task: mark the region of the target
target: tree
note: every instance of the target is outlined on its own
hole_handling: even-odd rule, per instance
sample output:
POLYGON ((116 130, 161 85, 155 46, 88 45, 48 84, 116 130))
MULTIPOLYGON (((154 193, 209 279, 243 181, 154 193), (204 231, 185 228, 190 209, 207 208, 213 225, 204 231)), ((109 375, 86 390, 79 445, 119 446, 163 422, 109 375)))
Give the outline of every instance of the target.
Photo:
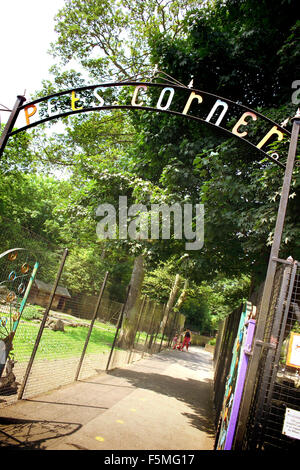
POLYGON ((213 2, 208 2, 200 9, 195 9, 186 15, 185 22, 187 38, 173 40, 171 37, 157 37, 151 43, 151 51, 154 61, 161 68, 184 83, 188 83, 189 76, 194 76, 194 87, 229 97, 234 101, 240 101, 252 107, 273 107, 290 102, 291 84, 296 70, 299 70, 299 49, 296 45, 295 40, 299 31, 299 21, 297 21, 297 2, 293 0, 263 0, 259 2, 252 0, 217 0, 213 2))
MULTIPOLYGON (((205 204, 205 240, 203 250, 194 257, 193 274, 195 280, 212 279, 220 273, 230 276, 245 273, 252 274, 257 284, 265 275, 277 210, 283 175, 280 169, 261 159, 261 155, 231 139, 223 138, 207 129, 175 118, 167 119, 153 114, 147 118, 136 116, 135 125, 141 135, 134 151, 135 169, 166 189, 169 195, 176 195, 177 200, 199 201, 205 204)), ((290 105, 290 81, 299 56, 299 49, 295 48, 295 36, 299 23, 295 23, 297 2, 243 1, 228 0, 209 3, 200 10, 191 11, 185 18, 187 38, 173 39, 159 34, 151 43, 152 60, 162 69, 183 83, 189 83, 190 77, 194 77, 194 87, 225 96, 253 107, 280 123, 295 113, 295 107, 290 105)), ((294 209, 299 200, 299 186, 298 171, 296 167, 291 203, 287 214, 282 255, 291 254, 298 257, 299 249, 297 238, 299 223, 294 209)), ((287 155, 287 148, 286 144, 269 147, 283 155, 287 155)))
POLYGON ((121 0, 117 1, 95 0, 87 2, 83 0, 66 0, 66 5, 56 16, 56 25, 55 29, 59 36, 57 41, 52 46, 52 53, 66 63, 74 58, 79 61, 90 76, 98 81, 116 78, 126 78, 147 73, 150 65, 150 51, 149 40, 159 32, 164 35, 168 34, 172 39, 184 36, 183 19, 187 12, 199 6, 199 2, 192 0, 173 1, 163 0, 121 0))
MULTIPOLYGON (((0 174, 4 175, 8 173, 12 174, 14 173, 16 174, 20 172, 28 173, 33 170, 34 164, 34 158, 32 150, 30 146, 32 142, 32 137, 28 134, 24 133, 20 133, 10 138, 8 141, 4 152, 0 159, 0 174)), ((1 134, 4 129, 4 125, 0 127, 1 134)))
POLYGON ((130 288, 127 301, 124 312, 124 319, 118 343, 120 347, 128 347, 133 344, 136 331, 136 326, 137 318, 139 311, 141 292, 145 272, 144 269, 144 260, 142 255, 140 255, 135 258, 132 273, 131 279, 129 284, 130 288))

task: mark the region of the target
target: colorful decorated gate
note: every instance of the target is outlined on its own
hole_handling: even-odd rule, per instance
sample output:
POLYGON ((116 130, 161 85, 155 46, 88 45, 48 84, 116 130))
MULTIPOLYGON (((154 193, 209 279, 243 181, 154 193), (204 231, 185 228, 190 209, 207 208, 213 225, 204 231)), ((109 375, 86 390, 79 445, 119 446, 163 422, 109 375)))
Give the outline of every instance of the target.
POLYGON ((237 335, 233 347, 231 364, 229 373, 227 377, 222 409, 218 426, 216 446, 216 450, 230 450, 232 446, 238 415, 247 369, 248 362, 255 328, 255 319, 256 307, 247 301, 241 314, 237 335))
POLYGON ((11 386, 8 376, 13 366, 13 340, 20 322, 21 316, 24 311, 31 287, 35 278, 39 264, 31 252, 22 248, 13 248, 5 252, 0 255, 0 352, 0 377, 2 376, 7 363, 7 374, 0 379, 0 388, 11 386))

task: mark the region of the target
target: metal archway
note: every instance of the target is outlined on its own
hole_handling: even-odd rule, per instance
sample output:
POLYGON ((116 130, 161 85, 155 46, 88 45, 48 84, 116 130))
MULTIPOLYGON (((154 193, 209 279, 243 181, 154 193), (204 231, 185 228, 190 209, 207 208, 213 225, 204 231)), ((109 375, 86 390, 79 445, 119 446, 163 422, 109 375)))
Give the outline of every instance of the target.
POLYGON ((241 104, 207 92, 171 83, 160 83, 136 81, 124 81, 85 86, 52 94, 25 104, 26 98, 19 95, 0 139, 0 156, 1 156, 10 137, 18 133, 52 120, 75 114, 115 109, 145 110, 166 113, 191 119, 220 130, 225 134, 239 139, 248 144, 252 149, 261 152, 262 156, 285 168, 284 164, 264 149, 276 138, 280 141, 291 136, 290 132, 280 125, 263 115, 241 104), (123 96, 119 94, 118 101, 111 102, 109 94, 105 92, 109 89, 115 89, 117 95, 122 88, 127 90, 123 96), (255 126, 256 130, 260 128, 258 141, 254 142, 252 138, 247 131, 255 126), (21 126, 14 130, 14 126, 23 119, 21 126), (158 97, 153 94, 154 89, 160 91, 158 97), (232 120, 236 121, 232 127, 232 120), (151 95, 147 94, 151 90, 151 95))

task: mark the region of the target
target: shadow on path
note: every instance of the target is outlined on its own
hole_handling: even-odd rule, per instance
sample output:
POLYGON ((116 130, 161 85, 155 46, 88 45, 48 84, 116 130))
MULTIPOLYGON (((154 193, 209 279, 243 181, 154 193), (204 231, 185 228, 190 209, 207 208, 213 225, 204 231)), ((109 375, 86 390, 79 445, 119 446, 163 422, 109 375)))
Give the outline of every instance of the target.
MULTIPOLYGON (((160 395, 176 400, 187 406, 179 406, 178 410, 191 427, 206 433, 208 437, 215 437, 212 391, 212 366, 211 355, 200 349, 191 352, 167 351, 161 354, 153 356, 148 360, 139 361, 127 367, 114 369, 104 374, 101 370, 99 375, 75 383, 65 388, 35 399, 25 400, 18 404, 18 413, 24 413, 14 418, 10 417, 0 417, 0 450, 6 449, 27 450, 44 450, 51 440, 51 447, 61 444, 66 436, 74 435, 88 424, 138 389, 151 391, 157 394, 158 406, 160 402, 160 395), (41 410, 48 412, 44 415, 40 413, 32 402, 42 403, 47 406, 41 410), (34 419, 20 419, 26 416, 25 412, 34 419), (53 420, 59 415, 59 421, 53 420)), ((151 408, 145 407, 146 416, 151 416, 151 408)), ((173 406, 177 403, 170 401, 170 414, 173 406)))
POLYGON ((45 420, 34 420, 17 419, 0 417, 0 423, 1 427, 0 434, 0 450, 9 450, 13 448, 15 450, 43 450, 43 443, 49 442, 49 440, 61 438, 74 433, 78 431, 82 426, 78 423, 60 422, 53 422, 45 420))
MULTIPOLYGON (((190 378, 181 378, 173 377, 164 373, 161 367, 156 368, 162 373, 150 372, 147 371, 147 366, 145 363, 140 366, 138 365, 134 368, 118 368, 108 372, 108 375, 125 379, 133 386, 140 389, 150 390, 163 395, 174 398, 188 405, 195 413, 184 414, 189 420, 191 425, 213 437, 215 435, 212 396, 212 381, 208 378, 204 378, 197 380, 190 378)), ((198 355, 194 354, 177 352, 180 356, 176 357, 172 352, 154 359, 167 364, 164 370, 174 363, 194 371, 211 371, 211 361, 205 358, 200 360, 198 355)), ((154 370, 153 363, 149 363, 149 369, 154 370)))

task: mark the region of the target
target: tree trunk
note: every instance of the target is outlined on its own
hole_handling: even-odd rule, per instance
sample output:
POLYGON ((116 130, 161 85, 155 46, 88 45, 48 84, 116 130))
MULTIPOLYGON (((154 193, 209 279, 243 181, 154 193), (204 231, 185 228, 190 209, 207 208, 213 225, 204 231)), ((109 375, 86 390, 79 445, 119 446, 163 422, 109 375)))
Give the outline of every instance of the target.
POLYGON ((172 309, 174 305, 179 288, 180 278, 179 274, 176 274, 174 283, 171 291, 169 297, 166 307, 163 320, 162 319, 162 324, 161 326, 163 332, 166 325, 169 313, 172 309))
POLYGON ((186 299, 187 295, 187 290, 189 285, 189 281, 187 280, 185 280, 183 289, 181 294, 180 295, 174 308, 178 311, 179 311, 182 305, 186 299))
POLYGON ((131 277, 130 284, 130 291, 124 313, 124 319, 118 342, 118 346, 126 349, 131 347, 133 343, 135 334, 137 318, 141 301, 141 290, 144 278, 144 260, 142 254, 135 259, 135 260, 131 277))

